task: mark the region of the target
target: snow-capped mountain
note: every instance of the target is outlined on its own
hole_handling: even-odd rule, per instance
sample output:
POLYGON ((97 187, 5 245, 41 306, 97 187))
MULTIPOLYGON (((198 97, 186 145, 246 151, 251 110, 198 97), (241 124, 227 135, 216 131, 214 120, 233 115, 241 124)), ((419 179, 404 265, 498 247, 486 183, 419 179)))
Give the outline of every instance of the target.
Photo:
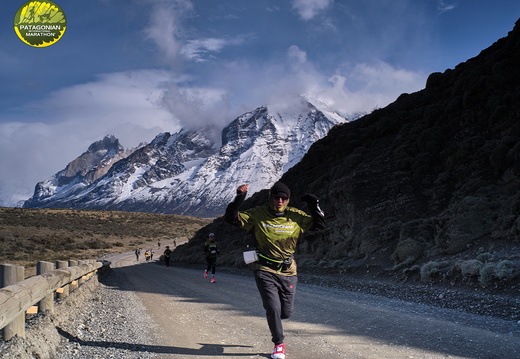
POLYGON ((308 102, 301 109, 293 112, 270 111, 268 107, 261 107, 240 116, 223 129, 221 146, 215 142, 215 128, 192 130, 184 129, 175 134, 161 133, 153 141, 114 163, 106 173, 92 180, 87 180, 84 175, 62 182, 63 170, 48 180, 38 183, 33 197, 26 202, 24 207, 56 207, 123 210, 181 214, 208 217, 222 214, 228 202, 233 199, 237 186, 244 183, 250 183, 250 193, 269 187, 304 156, 312 143, 326 135, 330 128, 346 119, 330 111, 328 116, 308 102))
POLYGON ((37 184, 32 198, 25 202, 24 206, 29 207, 38 207, 44 203, 47 199, 51 200, 55 200, 59 198, 66 198, 70 195, 79 191, 88 186, 107 173, 113 164, 126 157, 132 150, 125 150, 114 136, 107 136, 102 140, 95 142, 89 146, 88 150, 67 165, 66 168, 60 171, 48 179, 37 184))

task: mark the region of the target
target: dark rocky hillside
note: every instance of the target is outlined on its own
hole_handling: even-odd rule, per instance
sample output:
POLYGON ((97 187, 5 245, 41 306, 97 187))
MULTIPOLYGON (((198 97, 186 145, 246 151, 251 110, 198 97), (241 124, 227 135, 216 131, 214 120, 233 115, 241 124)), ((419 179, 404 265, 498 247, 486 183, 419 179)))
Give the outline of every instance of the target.
MULTIPOLYGON (((520 270, 520 20, 514 30, 477 56, 443 73, 434 73, 429 76, 424 90, 411 94, 403 94, 393 103, 353 122, 334 127, 325 138, 315 143, 301 162, 288 171, 281 179, 293 189, 292 205, 305 209, 299 199, 306 191, 317 194, 327 215, 328 228, 325 232, 307 234, 301 242, 297 258, 301 270, 382 280, 443 286, 473 287, 483 292, 503 292, 518 293, 520 270)), ((222 244, 221 264, 242 266, 240 253, 250 237, 226 224, 219 218, 174 253, 177 261, 202 263, 201 247, 207 233, 215 231, 222 244)), ((265 203, 266 190, 254 195, 244 203, 244 208, 265 203)))

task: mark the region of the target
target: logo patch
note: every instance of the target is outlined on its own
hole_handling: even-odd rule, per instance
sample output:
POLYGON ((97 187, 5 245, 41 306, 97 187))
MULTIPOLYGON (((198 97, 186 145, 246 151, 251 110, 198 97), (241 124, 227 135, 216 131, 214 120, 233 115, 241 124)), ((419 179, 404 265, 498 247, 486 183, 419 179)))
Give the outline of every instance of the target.
POLYGON ((21 6, 16 13, 14 19, 14 30, 20 40, 30 46, 37 47, 44 47, 52 45, 59 41, 65 32, 67 25, 66 17, 62 9, 55 3, 51 1, 28 1, 21 6))

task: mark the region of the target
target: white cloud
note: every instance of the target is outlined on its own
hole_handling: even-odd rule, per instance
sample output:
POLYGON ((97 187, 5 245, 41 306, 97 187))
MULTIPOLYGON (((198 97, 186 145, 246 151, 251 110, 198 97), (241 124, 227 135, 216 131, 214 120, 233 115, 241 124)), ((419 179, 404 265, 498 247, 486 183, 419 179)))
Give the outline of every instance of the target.
POLYGON ((167 90, 163 93, 161 101, 164 108, 168 110, 179 122, 181 127, 188 128, 197 128, 210 125, 222 128, 233 119, 230 118, 230 109, 228 97, 229 95, 227 89, 214 87, 192 87, 190 88, 180 87, 173 83, 171 83, 167 90))
POLYGON ((337 69, 336 73, 327 78, 328 86, 323 86, 315 89, 308 94, 311 97, 319 99, 344 114, 349 115, 356 113, 370 112, 376 108, 384 107, 394 101, 401 93, 421 90, 425 86, 426 75, 422 74, 395 68, 384 62, 377 62, 372 64, 362 63, 352 67, 347 66, 337 69))
MULTIPOLYGON (((302 95, 325 102, 335 109, 346 115, 363 112, 369 112, 376 108, 381 108, 392 102, 403 92, 417 91, 425 87, 426 74, 396 68, 382 61, 375 61, 371 63, 343 64, 330 72, 326 72, 316 66, 308 59, 305 51, 294 45, 287 49, 285 60, 278 58, 270 62, 254 63, 245 61, 228 63, 219 68, 210 80, 216 88, 222 89, 220 95, 227 111, 226 116, 222 116, 222 123, 231 121, 233 114, 238 115, 262 105, 269 105, 273 108, 283 108, 298 104, 302 95)), ((224 112, 214 112, 214 118, 224 112)), ((177 106, 169 106, 173 111, 177 106)), ((179 97, 178 102, 183 103, 179 97)))
POLYGON ((226 45, 226 41, 223 39, 207 38, 209 39, 201 39, 188 41, 181 51, 181 54, 186 58, 192 60, 196 62, 202 62, 207 60, 204 57, 204 55, 209 52, 218 52, 226 45))
POLYGON ((456 8, 457 7, 457 3, 447 4, 442 0, 439 0, 438 5, 438 10, 440 14, 444 13, 445 12, 450 11, 456 8))
POLYGON ((149 26, 145 28, 144 32, 148 38, 152 40, 159 49, 165 60, 170 61, 175 61, 179 54, 183 45, 184 31, 182 23, 183 18, 189 14, 193 9, 193 4, 188 0, 173 0, 167 3, 163 1, 158 0, 156 1, 151 1, 152 5, 152 9, 149 26))
MULTIPOLYGON (((53 92, 43 100, 27 104, 23 110, 37 114, 50 127, 56 126, 62 123, 72 122, 85 133, 93 137, 98 137, 108 130, 113 130, 116 138, 121 128, 138 126, 143 129, 158 128, 171 129, 179 126, 178 124, 168 111, 161 107, 161 100, 164 89, 164 84, 172 81, 172 75, 166 71, 146 70, 98 75, 97 81, 90 82, 69 87, 53 92)), ((124 145, 133 146, 139 142, 139 133, 119 140, 125 141, 124 145)))
POLYGON ((303 20, 309 20, 316 16, 319 13, 327 8, 332 2, 332 0, 293 0, 292 3, 293 9, 295 9, 303 20))
POLYGON ((301 50, 298 46, 294 45, 291 45, 287 51, 287 52, 289 59, 295 59, 298 63, 303 63, 307 62, 307 56, 306 52, 301 50))
POLYGON ((218 53, 224 48, 228 46, 235 46, 243 44, 249 36, 245 35, 241 35, 234 38, 229 39, 219 38, 206 38, 202 39, 188 40, 182 48, 180 52, 184 57, 190 60, 197 62, 203 62, 207 61, 207 56, 210 56, 211 53, 218 53))
MULTIPOLYGON (((152 8, 149 25, 145 28, 144 32, 148 39, 152 40, 159 50, 162 60, 166 63, 173 65, 183 58, 195 62, 204 62, 215 53, 219 52, 227 46, 235 46, 243 44, 252 35, 238 35, 234 37, 221 37, 223 38, 212 37, 196 38, 190 39, 191 33, 184 28, 185 22, 192 14, 194 6, 190 0, 174 0, 169 3, 158 0, 152 0, 152 8)), ((178 66, 171 66, 174 69, 178 66)))

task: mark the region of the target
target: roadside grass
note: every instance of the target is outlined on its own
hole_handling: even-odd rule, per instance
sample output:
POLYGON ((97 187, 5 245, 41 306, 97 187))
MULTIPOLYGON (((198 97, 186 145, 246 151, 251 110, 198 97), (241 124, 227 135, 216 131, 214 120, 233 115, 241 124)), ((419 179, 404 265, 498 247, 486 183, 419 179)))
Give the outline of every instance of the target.
POLYGON ((35 274, 35 266, 38 261, 49 261, 77 259, 96 259, 108 253, 134 251, 137 247, 146 248, 157 247, 160 241, 162 247, 173 244, 174 239, 177 245, 190 239, 201 228, 212 222, 212 219, 175 215, 131 212, 60 209, 38 209, 0 208, 0 262, 25 266, 26 278, 35 274))

